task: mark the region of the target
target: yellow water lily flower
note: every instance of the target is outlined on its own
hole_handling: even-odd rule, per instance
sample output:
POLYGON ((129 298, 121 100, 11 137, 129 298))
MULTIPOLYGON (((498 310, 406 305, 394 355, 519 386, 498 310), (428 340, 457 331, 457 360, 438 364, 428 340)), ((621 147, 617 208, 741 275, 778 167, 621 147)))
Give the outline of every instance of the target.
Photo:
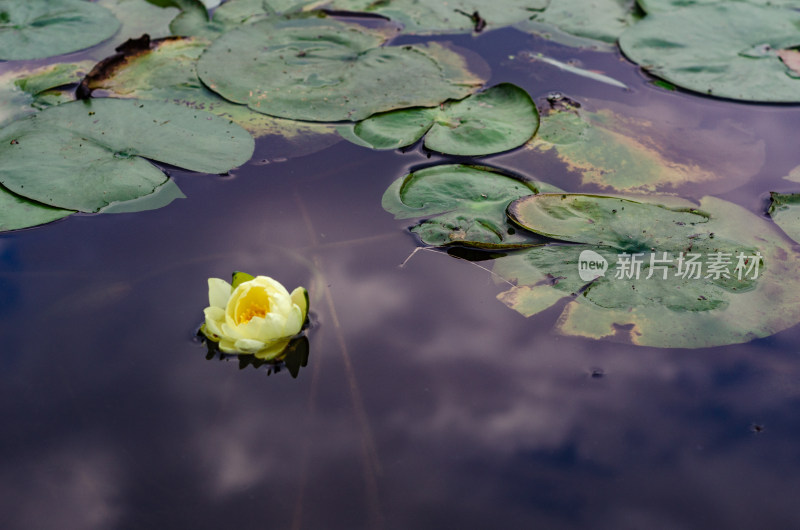
POLYGON ((219 343, 219 348, 222 352, 236 354, 252 354, 261 359, 274 359, 282 353, 292 337, 300 333, 308 311, 308 294, 306 288, 298 287, 290 294, 280 282, 265 276, 252 277, 243 273, 235 273, 234 286, 219 278, 209 278, 209 307, 205 308, 205 321, 200 331, 210 340, 219 343))

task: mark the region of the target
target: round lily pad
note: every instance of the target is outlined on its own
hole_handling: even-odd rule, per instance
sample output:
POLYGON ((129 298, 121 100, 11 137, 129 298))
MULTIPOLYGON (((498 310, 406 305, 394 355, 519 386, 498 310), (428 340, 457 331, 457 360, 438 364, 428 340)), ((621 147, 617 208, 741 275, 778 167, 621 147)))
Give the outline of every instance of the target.
POLYGON ((96 4, 79 0, 0 0, 0 60, 23 60, 43 58, 64 54, 88 48, 109 38, 119 29, 120 24, 110 11, 96 4))
POLYGON ((38 202, 60 208, 90 212, 97 211, 112 203, 130 200, 152 193, 167 180, 164 174, 140 156, 192 170, 213 173, 224 172, 247 161, 253 152, 254 143, 249 134, 238 126, 202 111, 195 111, 171 104, 133 100, 99 99, 87 102, 77 101, 53 107, 0 129, 0 156, 4 162, 0 170, 0 183, 12 192, 38 202))
POLYGON ((326 148, 339 141, 333 125, 305 122, 276 118, 250 110, 247 106, 231 103, 205 87, 196 75, 196 61, 209 44, 207 39, 186 37, 172 37, 145 42, 141 46, 117 54, 98 63, 82 82, 82 91, 89 94, 93 91, 120 98, 170 102, 198 110, 203 110, 236 123, 252 133, 256 137, 273 136, 271 144, 280 143, 281 156, 305 154, 326 148))
POLYGON ((482 248, 518 248, 541 243, 541 239, 508 223, 505 213, 506 207, 512 200, 539 192, 540 185, 515 175, 509 174, 495 168, 455 164, 428 167, 415 171, 395 181, 385 192, 382 200, 383 208, 399 219, 426 218, 411 229, 424 243, 435 246, 460 245, 482 248))
POLYGON ((518 285, 497 298, 526 316, 538 313, 562 299, 568 300, 556 327, 562 333, 593 338, 607 338, 651 346, 693 348, 738 343, 773 334, 800 322, 800 306, 796 303, 800 274, 796 264, 800 255, 774 225, 736 205, 709 196, 701 200, 700 206, 672 197, 642 199, 574 194, 542 194, 519 199, 509 206, 509 216, 530 231, 572 243, 533 248, 496 260, 495 272, 518 285))
POLYGON ((227 32, 211 44, 201 57, 197 66, 198 75, 205 85, 230 101, 248 105, 252 110, 273 116, 310 121, 358 121, 376 113, 401 108, 435 105, 448 99, 461 99, 482 84, 483 80, 470 72, 463 57, 437 43, 424 45, 382 46, 385 36, 383 32, 327 18, 300 18, 287 20, 265 20, 227 32))
POLYGON ((518 147, 530 139, 536 131, 539 122, 537 108, 526 91, 512 84, 503 83, 459 101, 447 102, 433 108, 404 109, 375 115, 352 126, 352 132, 362 143, 377 149, 392 149, 409 145, 425 136, 424 144, 427 149, 447 154, 467 156, 478 156, 502 152, 518 147))
POLYGON ((479 0, 452 0, 445 2, 425 2, 418 0, 393 0, 389 2, 377 2, 370 0, 333 0, 329 6, 333 9, 363 13, 375 13, 403 24, 403 33, 426 34, 473 32, 495 29, 526 20, 547 6, 548 0, 498 0, 491 2, 483 2, 479 0))
POLYGON ((800 102, 800 73, 784 62, 785 52, 800 46, 800 11, 736 2, 725 2, 716 4, 691 6, 668 12, 655 12, 624 32, 619 39, 620 47, 626 56, 650 73, 686 89, 717 97, 764 102, 800 102))
POLYGON ((634 0, 551 0, 545 9, 532 12, 528 21, 520 23, 516 27, 523 31, 538 34, 565 45, 577 47, 585 47, 610 48, 626 28, 640 19, 641 15, 634 0))
MULTIPOLYGON (((690 6, 719 3, 721 0, 636 0, 642 10, 649 14, 651 13, 671 11, 680 8, 690 6)), ((784 7, 800 9, 800 1, 796 0, 726 0, 730 2, 738 1, 756 5, 763 5, 777 7, 784 7)))

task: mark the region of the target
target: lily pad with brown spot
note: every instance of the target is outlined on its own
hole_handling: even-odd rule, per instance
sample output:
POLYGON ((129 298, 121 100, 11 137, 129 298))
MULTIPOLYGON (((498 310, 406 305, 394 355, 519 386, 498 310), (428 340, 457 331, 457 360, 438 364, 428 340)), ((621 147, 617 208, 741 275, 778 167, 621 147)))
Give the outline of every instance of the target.
POLYGON ((698 205, 672 197, 647 198, 598 196, 575 194, 541 194, 522 198, 509 206, 509 216, 533 233, 550 236, 565 243, 532 248, 495 260, 494 272, 518 284, 497 298, 526 316, 535 315, 560 300, 567 301, 555 327, 561 333, 599 339, 621 340, 649 346, 694 348, 739 343, 776 333, 800 322, 800 306, 796 302, 800 286, 800 269, 796 266, 800 254, 771 223, 729 202, 705 196, 698 205), (603 260, 608 267, 602 275, 591 272, 601 270, 603 260))

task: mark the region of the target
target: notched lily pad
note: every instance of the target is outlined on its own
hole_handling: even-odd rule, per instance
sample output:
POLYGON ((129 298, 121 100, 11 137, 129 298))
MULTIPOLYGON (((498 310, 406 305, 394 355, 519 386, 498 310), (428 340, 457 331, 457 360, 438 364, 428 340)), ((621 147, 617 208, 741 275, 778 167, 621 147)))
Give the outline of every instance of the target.
POLYGON ((770 192, 770 198, 771 202, 768 211, 769 215, 784 232, 796 242, 800 242, 800 193, 782 194, 784 193, 770 192))
POLYGON ((99 99, 87 102, 77 101, 50 108, 0 129, 0 155, 4 162, 0 170, 0 183, 12 192, 38 202, 60 208, 94 213, 112 203, 127 201, 151 194, 168 179, 163 173, 140 156, 196 171, 222 173, 247 161, 253 152, 254 143, 249 134, 238 126, 201 111, 193 111, 171 104, 133 100, 99 99))
POLYGON ((509 224, 504 210, 512 200, 539 192, 543 185, 489 167, 451 164, 430 167, 415 171, 395 181, 386 191, 382 200, 383 208, 399 219, 426 218, 412 228, 424 243, 435 246, 460 245, 481 248, 516 248, 541 244, 541 239, 526 231, 509 224))
POLYGON ((81 92, 86 95, 94 93, 121 98, 170 102, 198 110, 202 110, 232 121, 252 133, 256 137, 273 136, 271 144, 281 143, 281 156, 304 154, 325 148, 339 141, 332 125, 301 122, 271 117, 251 110, 245 106, 231 103, 205 87, 197 77, 196 68, 197 60, 210 42, 204 38, 171 37, 163 39, 140 41, 138 47, 130 46, 124 51, 101 61, 82 81, 81 92))
POLYGON ((539 122, 537 109, 527 92, 513 84, 503 83, 459 101, 447 102, 432 108, 403 109, 375 115, 352 126, 352 133, 361 143, 376 149, 393 149, 413 144, 424 136, 424 146, 430 150, 452 155, 479 156, 502 152, 518 147, 530 139, 536 131, 539 122))
POLYGON ((542 194, 519 199, 509 206, 509 216, 528 230, 574 244, 556 244, 521 251, 496 260, 494 272, 518 285, 497 298, 526 316, 538 313, 562 299, 568 299, 556 326, 561 333, 598 339, 607 338, 651 346, 696 348, 744 342, 776 333, 800 322, 800 308, 796 302, 800 276, 796 265, 799 255, 770 223, 733 204, 709 196, 696 207, 687 201, 669 197, 644 199, 574 194, 542 194))
POLYGON ((96 4, 80 0, 0 0, 0 60, 23 60, 36 59, 60 55, 88 48, 109 38, 119 29, 120 23, 110 11, 96 4))
POLYGON ((434 105, 449 99, 461 99, 485 81, 469 71, 464 57, 437 43, 424 45, 382 46, 386 38, 385 32, 327 18, 300 18, 262 21, 227 32, 211 44, 198 61, 197 72, 204 84, 231 102, 248 105, 252 110, 278 117, 311 121, 358 121, 376 113, 402 108, 434 105))
POLYGON ((626 56, 650 73, 686 89, 717 97, 749 101, 774 102, 800 102, 800 81, 790 51, 800 46, 800 12, 790 9, 753 5, 742 2, 724 2, 719 4, 689 6, 674 11, 653 13, 620 35, 619 45, 626 56))

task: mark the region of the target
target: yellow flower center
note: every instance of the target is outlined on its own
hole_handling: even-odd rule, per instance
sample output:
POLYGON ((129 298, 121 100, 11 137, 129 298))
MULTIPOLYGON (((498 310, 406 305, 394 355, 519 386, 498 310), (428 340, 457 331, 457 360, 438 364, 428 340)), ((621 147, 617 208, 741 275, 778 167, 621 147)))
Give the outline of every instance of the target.
POLYGON ((270 310, 270 301, 267 292, 263 289, 252 288, 238 300, 236 305, 235 318, 237 325, 248 322, 253 318, 257 316, 263 318, 270 310))

